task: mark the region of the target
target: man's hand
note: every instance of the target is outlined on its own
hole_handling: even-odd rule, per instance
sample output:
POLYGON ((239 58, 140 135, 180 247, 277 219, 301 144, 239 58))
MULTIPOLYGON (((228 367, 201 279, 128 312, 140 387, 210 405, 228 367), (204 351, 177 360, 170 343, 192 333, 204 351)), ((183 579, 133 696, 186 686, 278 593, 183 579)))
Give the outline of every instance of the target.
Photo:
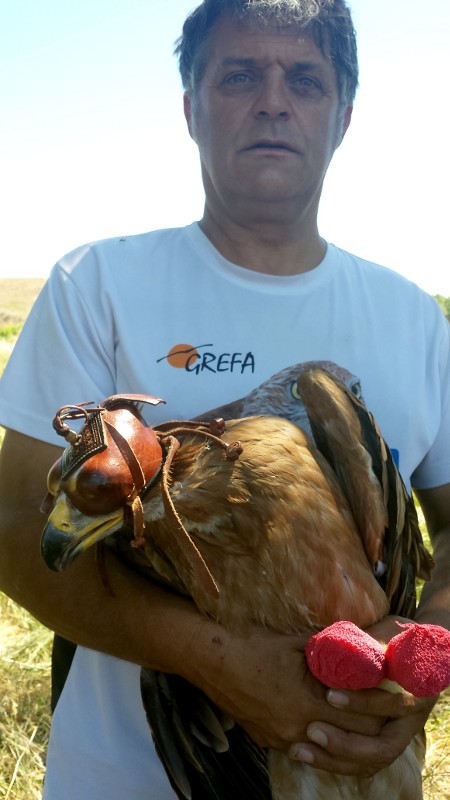
POLYGON ((381 716, 370 709, 365 714, 358 703, 355 709, 331 705, 327 700, 327 690, 308 670, 304 650, 308 636, 284 636, 257 628, 244 639, 233 637, 214 623, 203 620, 197 629, 197 635, 192 639, 184 662, 183 677, 198 686, 220 707, 243 727, 256 742, 262 746, 289 751, 293 745, 308 741, 307 730, 318 721, 336 730, 371 737, 379 733, 388 713, 385 708, 381 716), (215 658, 215 669, 210 670, 215 658))
MULTIPOLYGON (((347 724, 348 716, 342 716, 336 725, 330 725, 323 717, 319 717, 307 727, 307 743, 300 742, 290 748, 289 753, 292 758, 312 764, 318 768, 341 774, 369 777, 392 763, 406 748, 415 735, 422 732, 427 719, 438 698, 416 698, 404 692, 393 693, 380 689, 352 691, 346 690, 327 690, 326 699, 335 709, 360 718, 360 722, 356 726, 347 724)), ((388 617, 367 631, 383 645, 400 632, 396 622, 408 622, 402 618, 388 617)))
POLYGON ((422 731, 437 698, 417 698, 401 693, 395 694, 378 689, 354 691, 329 690, 327 694, 328 702, 338 709, 361 716, 368 726, 371 719, 375 728, 379 723, 379 730, 376 735, 362 735, 346 727, 343 716, 339 727, 321 721, 311 723, 307 730, 308 744, 299 743, 290 748, 289 753, 292 758, 312 764, 318 768, 344 775, 356 775, 362 777, 370 777, 380 770, 390 765, 406 748, 414 736, 422 731))
MULTIPOLYGON (((304 654, 307 637, 282 636, 255 628, 254 632, 245 639, 234 638, 214 623, 202 621, 187 653, 185 677, 200 687, 219 706, 241 725, 259 745, 287 751, 292 758, 312 764, 318 768, 339 774, 369 777, 390 764, 401 754, 416 734, 421 733, 427 718, 437 698, 416 699, 405 693, 394 694, 380 689, 353 691, 328 690, 309 672, 304 654), (211 672, 214 649, 216 653, 216 668, 211 672), (202 652, 209 655, 203 660, 198 655, 202 652)), ((390 618, 369 631, 383 642, 398 633, 394 618, 390 618)))

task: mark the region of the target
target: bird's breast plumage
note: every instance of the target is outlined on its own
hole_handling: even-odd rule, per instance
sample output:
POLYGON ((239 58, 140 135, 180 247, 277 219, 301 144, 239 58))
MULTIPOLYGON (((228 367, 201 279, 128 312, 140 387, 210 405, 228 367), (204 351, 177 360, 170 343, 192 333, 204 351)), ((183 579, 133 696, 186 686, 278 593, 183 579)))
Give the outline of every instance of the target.
POLYGON ((331 469, 302 430, 279 418, 253 417, 229 422, 223 438, 230 443, 238 438, 244 451, 238 460, 231 462, 225 459, 222 451, 210 444, 188 437, 182 443, 171 473, 171 496, 178 513, 219 586, 219 598, 213 598, 199 587, 188 564, 180 562, 170 521, 162 515, 157 488, 153 489, 145 503, 146 527, 146 555, 152 561, 163 548, 201 610, 215 615, 223 624, 242 632, 255 621, 286 633, 325 625, 338 617, 366 626, 383 616, 387 608, 386 597, 376 582, 347 502, 331 469))

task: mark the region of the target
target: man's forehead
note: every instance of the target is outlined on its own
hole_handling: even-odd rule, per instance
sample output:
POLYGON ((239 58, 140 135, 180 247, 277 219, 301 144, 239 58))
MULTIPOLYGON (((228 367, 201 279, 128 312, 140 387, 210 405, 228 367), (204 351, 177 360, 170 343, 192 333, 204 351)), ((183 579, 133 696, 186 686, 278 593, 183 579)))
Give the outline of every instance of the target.
POLYGON ((266 53, 280 47, 292 61, 304 64, 329 64, 332 68, 332 63, 326 48, 325 52, 318 46, 313 37, 313 33, 306 30, 299 25, 284 25, 274 20, 261 22, 253 18, 235 18, 225 14, 216 24, 212 32, 208 46, 208 53, 207 62, 221 63, 225 66, 235 63, 256 63, 260 60, 264 60, 266 53))

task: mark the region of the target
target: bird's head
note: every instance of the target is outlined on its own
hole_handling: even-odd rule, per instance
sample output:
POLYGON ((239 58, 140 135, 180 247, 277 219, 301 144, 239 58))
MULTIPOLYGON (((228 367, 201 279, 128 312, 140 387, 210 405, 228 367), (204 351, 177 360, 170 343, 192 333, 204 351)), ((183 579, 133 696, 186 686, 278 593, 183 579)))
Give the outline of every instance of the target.
MULTIPOLYGON (((230 403, 233 413, 240 417, 264 414, 283 417, 299 427, 313 439, 313 436, 307 411, 303 400, 301 386, 302 376, 317 370, 325 371, 343 384, 357 399, 364 401, 359 378, 344 368, 330 361, 319 360, 299 363, 288 367, 273 375, 243 398, 235 403, 230 403), (239 404, 239 409, 235 408, 239 404)), ((207 414, 219 416, 230 419, 226 406, 215 409, 207 414)))
POLYGON ((61 457, 52 467, 48 476, 48 495, 43 504, 43 511, 51 511, 41 539, 41 553, 46 564, 53 570, 63 571, 76 556, 123 526, 127 514, 133 517, 134 504, 159 476, 163 459, 161 444, 153 429, 145 423, 136 404, 144 402, 154 405, 164 401, 149 396, 131 395, 125 397, 116 395, 94 408, 87 404, 64 407, 57 412, 53 423, 55 430, 69 442, 61 457), (70 429, 67 421, 84 418, 84 425, 78 433, 70 429))

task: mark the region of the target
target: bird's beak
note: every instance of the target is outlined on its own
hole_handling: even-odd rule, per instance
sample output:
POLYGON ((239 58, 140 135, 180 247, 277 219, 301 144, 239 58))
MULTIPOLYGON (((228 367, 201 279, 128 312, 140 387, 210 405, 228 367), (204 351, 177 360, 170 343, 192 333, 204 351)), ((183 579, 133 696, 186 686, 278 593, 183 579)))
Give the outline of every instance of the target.
POLYGON ((69 504, 63 494, 57 500, 42 535, 41 542, 41 554, 44 561, 49 568, 55 571, 62 571, 73 561, 75 557, 106 537, 123 525, 124 519, 123 508, 108 514, 93 516, 85 515, 69 504))

